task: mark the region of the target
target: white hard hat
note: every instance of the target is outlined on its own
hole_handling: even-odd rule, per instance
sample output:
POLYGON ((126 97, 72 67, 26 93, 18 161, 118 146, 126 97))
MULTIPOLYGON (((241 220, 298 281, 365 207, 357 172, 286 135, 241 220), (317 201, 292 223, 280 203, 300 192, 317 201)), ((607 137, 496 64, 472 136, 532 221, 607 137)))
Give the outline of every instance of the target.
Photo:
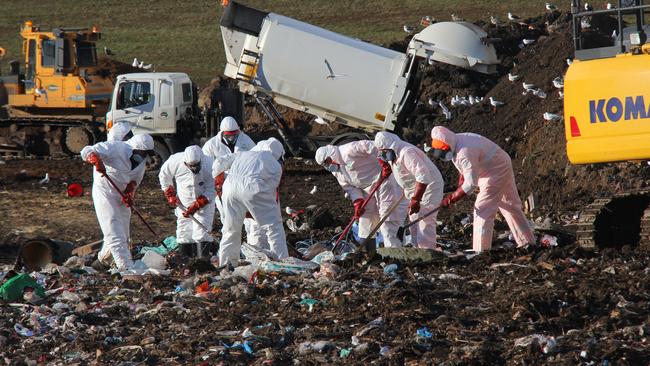
POLYGON ((237 122, 233 117, 228 116, 224 118, 223 118, 220 124, 220 130, 221 132, 228 131, 234 131, 239 130, 239 126, 237 122))
POLYGON ((154 150, 154 143, 153 139, 150 135, 146 134, 138 134, 129 139, 126 143, 129 145, 135 150, 154 150))
POLYGON ((196 145, 192 145, 192 146, 187 147, 184 152, 184 162, 188 164, 196 164, 200 162, 201 160, 202 155, 202 151, 200 147, 196 145))

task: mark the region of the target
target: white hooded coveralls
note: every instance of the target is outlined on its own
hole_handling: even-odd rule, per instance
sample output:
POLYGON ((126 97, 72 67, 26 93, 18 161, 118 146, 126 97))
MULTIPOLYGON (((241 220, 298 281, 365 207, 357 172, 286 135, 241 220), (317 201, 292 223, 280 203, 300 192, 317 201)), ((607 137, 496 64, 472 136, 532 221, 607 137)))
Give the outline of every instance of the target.
MULTIPOLYGON (((98 221, 103 234, 103 245, 98 255, 99 260, 105 262, 111 254, 117 268, 121 271, 133 267, 133 262, 129 247, 131 209, 125 206, 121 199, 121 196, 106 179, 94 170, 92 196, 98 221)), ((86 160, 89 154, 93 152, 98 155, 105 165, 107 174, 123 193, 129 182, 134 181, 139 187, 144 175, 146 163, 144 161, 132 169, 131 157, 133 148, 125 142, 119 141, 110 141, 84 147, 81 152, 82 159, 86 160)))
POLYGON ((241 230, 246 212, 250 212, 257 225, 265 232, 270 248, 279 259, 286 258, 288 254, 285 234, 282 222, 280 207, 276 199, 276 194, 282 174, 282 166, 278 161, 282 156, 284 152, 280 143, 280 152, 275 147, 273 152, 263 151, 251 151, 241 152, 215 161, 213 168, 214 177, 227 169, 229 173, 223 188, 222 202, 224 211, 224 221, 219 252, 220 264, 232 263, 238 264, 241 245, 241 230))
MULTIPOLYGON (((170 186, 175 186, 176 194, 182 205, 187 209, 201 194, 211 202, 192 215, 207 228, 211 231, 216 207, 212 204, 216 195, 211 172, 213 159, 203 154, 200 148, 194 145, 187 148, 185 152, 174 153, 162 166, 159 175, 159 179, 163 192, 170 186), (185 164, 189 159, 191 164, 200 160, 201 168, 198 174, 194 174, 185 164), (188 159, 188 154, 196 155, 188 159)), ((175 210, 177 221, 176 239, 178 243, 207 242, 213 242, 212 235, 191 219, 183 216, 183 212, 178 206, 175 210)))
POLYGON ((523 212, 520 198, 516 186, 511 160, 508 154, 496 144, 483 136, 471 133, 455 133, 444 127, 438 126, 431 131, 432 138, 442 141, 448 145, 453 155, 452 162, 464 179, 462 187, 463 191, 468 194, 474 191, 476 187, 480 189, 474 206, 473 233, 473 250, 478 252, 490 249, 492 245, 494 222, 497 211, 501 212, 507 223, 518 245, 522 246, 536 241, 529 222, 523 212))
MULTIPOLYGON (((353 202, 358 199, 366 199, 374 185, 378 181, 381 174, 381 166, 377 159, 378 151, 371 140, 365 140, 352 142, 339 146, 329 145, 319 148, 316 153, 316 162, 322 165, 327 158, 331 158, 334 163, 340 164, 339 171, 332 173, 340 185, 353 202)), ((360 238, 366 238, 395 201, 399 199, 403 202, 391 213, 386 221, 381 225, 380 230, 386 247, 401 247, 402 243, 397 236, 397 232, 406 217, 407 201, 402 198, 402 190, 391 173, 367 203, 364 214, 359 218, 359 234, 360 238)))
MULTIPOLYGON (((375 137, 374 144, 377 149, 392 149, 396 153, 396 158, 391 164, 393 175, 398 183, 402 188, 406 197, 411 200, 415 192, 416 182, 425 183, 427 187, 420 203, 420 209, 418 213, 410 216, 410 221, 414 220, 438 207, 443 195, 444 183, 440 172, 423 151, 411 144, 401 140, 397 135, 386 132, 378 132, 375 137)), ((413 242, 417 247, 434 249, 437 243, 436 230, 436 223, 437 213, 434 213, 415 225, 415 230, 411 230, 413 242)))

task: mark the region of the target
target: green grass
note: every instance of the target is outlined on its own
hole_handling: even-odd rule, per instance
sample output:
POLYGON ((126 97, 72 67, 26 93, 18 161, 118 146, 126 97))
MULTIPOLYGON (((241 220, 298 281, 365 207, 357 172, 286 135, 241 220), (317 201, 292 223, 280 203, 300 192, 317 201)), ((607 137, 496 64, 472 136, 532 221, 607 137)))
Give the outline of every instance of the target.
MULTIPOLYGON (((221 73, 225 62, 220 30, 218 25, 222 10, 219 0, 196 0, 188 1, 166 0, 151 1, 101 0, 89 1, 67 0, 1 0, 0 5, 0 47, 7 49, 9 55, 0 62, 0 70, 7 72, 6 60, 22 59, 19 28, 23 21, 30 19, 44 30, 50 30, 55 27, 86 27, 97 25, 103 33, 103 38, 97 47, 101 53, 105 45, 116 53, 116 58, 129 63, 136 57, 147 63, 153 63, 157 71, 181 71, 187 73, 202 86, 221 73)), ((240 2, 262 10, 272 11, 354 37, 379 44, 384 44, 404 38, 403 24, 415 25, 422 16, 428 15, 447 21, 453 13, 472 21, 489 18, 490 13, 497 15, 500 19, 506 19, 506 12, 511 11, 521 16, 534 16, 543 13, 546 0, 412 0, 400 1, 378 0, 330 0, 242 0, 240 2)), ((566 11, 568 1, 563 1, 566 11)))

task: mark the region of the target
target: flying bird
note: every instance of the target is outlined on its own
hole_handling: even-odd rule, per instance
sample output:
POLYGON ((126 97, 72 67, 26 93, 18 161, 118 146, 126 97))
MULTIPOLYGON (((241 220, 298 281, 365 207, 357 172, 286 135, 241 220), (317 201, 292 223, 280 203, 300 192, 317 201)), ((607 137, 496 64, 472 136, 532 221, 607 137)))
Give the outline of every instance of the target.
POLYGON ((335 74, 329 62, 328 62, 326 58, 324 61, 329 72, 329 75, 326 76, 326 79, 333 79, 337 77, 339 77, 348 76, 345 74, 335 74))
POLYGON ((515 15, 510 12, 508 12, 508 19, 511 21, 519 21, 521 18, 519 16, 515 15))
POLYGON ((546 3, 545 6, 547 11, 553 11, 557 10, 557 6, 553 4, 549 3, 546 3))
POLYGON ((518 80, 520 77, 519 75, 515 75, 511 73, 509 73, 508 76, 509 81, 513 82, 518 80))
POLYGON ((548 112, 546 112, 543 114, 543 118, 547 121, 559 121, 563 118, 562 117, 556 114, 548 112))
POLYGON ((139 62, 138 58, 134 58, 133 62, 132 63, 132 67, 138 67, 139 63, 139 62))

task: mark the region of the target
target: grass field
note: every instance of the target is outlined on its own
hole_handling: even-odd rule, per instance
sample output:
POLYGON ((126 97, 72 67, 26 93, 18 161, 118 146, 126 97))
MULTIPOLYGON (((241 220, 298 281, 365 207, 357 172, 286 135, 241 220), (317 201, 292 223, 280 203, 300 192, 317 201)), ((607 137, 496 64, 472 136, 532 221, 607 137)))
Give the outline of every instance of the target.
MULTIPOLYGON (((129 63, 136 57, 147 63, 153 63, 157 71, 185 71, 202 86, 215 76, 222 73, 225 60, 218 23, 222 9, 219 0, 200 0, 184 1, 168 0, 146 1, 106 0, 83 1, 71 0, 1 0, 0 5, 0 47, 7 48, 8 56, 0 62, 2 71, 7 72, 6 61, 21 58, 21 39, 19 35, 20 23, 29 19, 46 30, 56 27, 83 27, 97 25, 103 33, 103 38, 98 48, 102 53, 104 45, 116 53, 116 58, 129 63)), ((472 21, 479 19, 488 20, 491 13, 504 20, 508 11, 524 16, 533 16, 544 12, 545 0, 405 0, 401 1, 377 0, 326 1, 322 0, 243 0, 239 2, 258 8, 289 16, 351 36, 379 44, 402 39, 405 35, 401 27, 405 24, 416 24, 422 16, 429 15, 441 20, 449 20, 451 12, 472 21)), ((567 11, 570 1, 563 1, 562 8, 567 11)))

